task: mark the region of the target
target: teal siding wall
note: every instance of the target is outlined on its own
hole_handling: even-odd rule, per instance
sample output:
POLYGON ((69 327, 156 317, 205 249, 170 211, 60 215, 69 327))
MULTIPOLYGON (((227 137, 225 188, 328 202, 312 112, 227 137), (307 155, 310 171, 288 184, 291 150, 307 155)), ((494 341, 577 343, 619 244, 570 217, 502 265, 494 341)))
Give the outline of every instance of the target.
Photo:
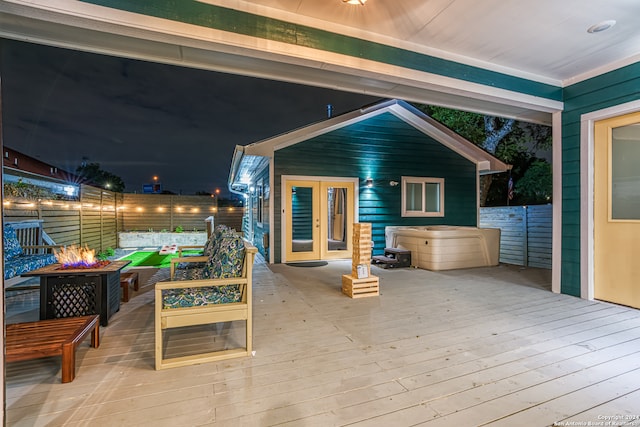
POLYGON ((359 177, 359 222, 372 222, 375 255, 384 250, 384 226, 391 225, 446 224, 475 226, 477 222, 476 165, 389 113, 380 115, 277 151, 274 157, 275 178, 274 201, 276 214, 273 229, 276 234, 275 261, 280 263, 281 193, 281 176, 287 175, 359 177), (402 176, 438 177, 445 179, 445 218, 401 218, 401 186, 389 186, 391 180, 400 182, 402 176), (364 181, 369 177, 374 178, 373 188, 366 187, 364 181))
POLYGON ((561 286, 562 293, 580 296, 580 123, 581 115, 613 106, 640 99, 640 63, 636 63, 614 71, 567 87, 564 91, 565 109, 562 116, 562 240, 561 286))
POLYGON ((265 237, 270 231, 269 204, 269 200, 268 196, 270 192, 269 185, 269 168, 266 167, 256 173, 251 182, 258 184, 262 179, 263 187, 263 193, 265 201, 263 207, 263 211, 262 222, 258 222, 257 214, 260 201, 255 193, 248 198, 248 205, 245 211, 245 217, 248 224, 251 220, 250 226, 245 229, 245 236, 249 235, 252 229, 253 233, 253 237, 252 241, 260 253, 268 260, 269 258, 269 248, 265 246, 265 237), (249 212, 253 213, 250 216, 249 212))

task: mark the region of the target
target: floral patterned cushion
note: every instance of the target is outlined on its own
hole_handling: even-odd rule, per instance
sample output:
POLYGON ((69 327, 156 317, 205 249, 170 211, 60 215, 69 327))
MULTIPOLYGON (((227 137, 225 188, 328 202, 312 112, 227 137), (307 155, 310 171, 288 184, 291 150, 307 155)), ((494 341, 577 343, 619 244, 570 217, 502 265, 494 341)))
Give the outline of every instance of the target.
POLYGON ((203 270, 203 278, 225 278, 240 277, 242 274, 245 252, 244 241, 238 236, 234 235, 232 236, 225 236, 221 238, 213 253, 209 258, 203 270))
MULTIPOLYGON (((175 271, 174 280, 180 280, 178 281, 187 280, 198 280, 203 279, 202 274, 202 268, 186 268, 180 269, 175 271)), ((193 264, 202 264, 200 263, 190 263, 193 264)), ((189 264, 188 262, 184 264, 189 264)))
POLYGON ((34 254, 32 255, 23 255, 11 258, 11 259, 5 262, 4 278, 7 279, 18 276, 26 272, 34 270, 58 262, 54 254, 34 254))
MULTIPOLYGON (((177 273, 180 269, 181 270, 193 269, 200 270, 205 266, 205 262, 178 262, 175 267, 177 273)), ((187 279, 176 279, 179 280, 189 280, 187 279)))
POLYGON ((5 262, 15 257, 22 255, 23 251, 21 246, 18 240, 16 232, 14 228, 9 224, 5 224, 4 227, 3 238, 4 258, 5 262))
POLYGON ((233 235, 235 234, 234 230, 227 226, 223 224, 216 226, 216 227, 211 235, 207 241, 204 248, 203 255, 208 256, 212 255, 220 241, 223 237, 233 235))
MULTIPOLYGON (((245 252, 244 242, 233 230, 226 226, 220 225, 216 229, 207 243, 211 252, 208 260, 202 268, 193 268, 177 269, 173 280, 191 280, 225 278, 240 277, 242 274, 245 252)), ((162 290, 163 309, 169 309, 229 303, 241 301, 242 295, 241 286, 237 285, 203 287, 162 290)))
MULTIPOLYGON (((235 232, 233 229, 225 225, 222 224, 217 226, 209 237, 203 248, 203 256, 211 256, 222 238, 226 236, 234 236, 235 232)), ((176 270, 191 269, 202 269, 206 266, 206 262, 194 262, 188 263, 176 263, 176 270)), ((187 279, 176 279, 179 280, 189 280, 187 279)), ((183 256, 191 256, 186 254, 183 256)))
POLYGON ((239 285, 226 285, 228 286, 193 288, 162 290, 163 309, 170 309, 190 307, 239 302, 242 296, 239 285))

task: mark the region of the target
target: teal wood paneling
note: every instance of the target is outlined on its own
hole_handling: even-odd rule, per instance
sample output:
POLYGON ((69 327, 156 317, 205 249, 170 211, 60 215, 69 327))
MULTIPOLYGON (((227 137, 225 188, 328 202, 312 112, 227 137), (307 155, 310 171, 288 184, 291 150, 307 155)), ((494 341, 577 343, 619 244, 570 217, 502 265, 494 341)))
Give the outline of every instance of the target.
POLYGON ((428 55, 310 27, 197 1, 156 0, 152 2, 145 2, 138 0, 80 0, 82 2, 154 17, 280 42, 346 55, 360 59, 365 59, 454 78, 462 80, 559 101, 563 95, 560 87, 523 78, 484 69, 428 55))
MULTIPOLYGON (((391 225, 447 224, 477 226, 476 165, 389 113, 385 113, 277 151, 274 156, 275 184, 274 194, 275 212, 281 212, 280 188, 282 175, 353 177, 359 178, 359 221, 372 223, 374 254, 382 254, 384 247, 384 227, 391 225), (436 218, 401 218, 401 186, 390 186, 389 181, 401 182, 401 176, 437 177, 445 179, 445 216, 436 218), (373 187, 367 188, 364 181, 370 176, 373 180, 373 187)), ((279 237, 281 224, 280 215, 276 214, 273 230, 279 237)), ((274 247, 276 262, 280 261, 280 242, 274 247)))
POLYGON ((245 236, 250 239, 265 259, 269 260, 269 248, 265 246, 265 239, 268 239, 268 234, 270 231, 270 224, 268 199, 269 187, 269 170, 268 167, 256 172, 252 182, 256 183, 262 180, 264 187, 265 201, 263 216, 263 221, 259 223, 256 217, 258 198, 253 196, 247 199, 248 206, 245 210, 244 219, 243 223, 246 228, 243 228, 245 236), (255 214, 250 215, 250 211, 255 214))
POLYGON ((561 292, 580 297, 580 177, 580 121, 581 115, 591 112, 640 99, 640 62, 639 62, 570 86, 564 89, 565 110, 562 115, 562 182, 562 237, 561 292))

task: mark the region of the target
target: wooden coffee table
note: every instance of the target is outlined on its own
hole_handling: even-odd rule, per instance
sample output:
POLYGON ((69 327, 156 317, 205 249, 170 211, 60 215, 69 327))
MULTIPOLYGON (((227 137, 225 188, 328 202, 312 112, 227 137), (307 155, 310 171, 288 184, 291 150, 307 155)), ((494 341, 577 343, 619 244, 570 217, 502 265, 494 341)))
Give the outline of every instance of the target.
POLYGON ((75 377, 75 354, 78 346, 91 332, 91 347, 97 348, 99 344, 99 315, 90 315, 92 316, 75 317, 37 321, 6 325, 6 361, 10 362, 28 360, 52 356, 62 356, 62 383, 67 383, 73 381, 75 377))

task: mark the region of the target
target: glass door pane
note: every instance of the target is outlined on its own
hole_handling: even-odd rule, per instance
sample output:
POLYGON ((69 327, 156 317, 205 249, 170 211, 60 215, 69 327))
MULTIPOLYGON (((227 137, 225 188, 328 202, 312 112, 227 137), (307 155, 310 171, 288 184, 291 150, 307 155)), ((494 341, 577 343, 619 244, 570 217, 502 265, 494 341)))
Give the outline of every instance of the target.
POLYGON ((634 124, 612 128, 611 153, 611 220, 640 220, 640 172, 638 168, 640 161, 640 125, 634 124))
POLYGON ((322 243, 321 252, 322 259, 342 259, 351 257, 352 245, 352 231, 354 219, 354 213, 355 201, 354 190, 355 186, 354 182, 325 181, 320 184, 321 209, 320 239, 322 243))
POLYGON ((287 181, 285 191, 285 219, 286 240, 284 243, 286 248, 285 255, 285 261, 303 261, 320 259, 320 238, 319 183, 311 181, 287 181))
POLYGON ((327 231, 327 251, 343 251, 348 250, 347 240, 347 217, 346 215, 347 209, 346 205, 347 201, 347 188, 328 187, 326 192, 328 206, 327 215, 328 230, 327 231))
POLYGON ((313 250, 313 229, 314 225, 313 210, 313 188, 309 187, 294 186, 292 189, 292 194, 291 198, 292 202, 291 210, 292 232, 292 252, 308 252, 313 250))

